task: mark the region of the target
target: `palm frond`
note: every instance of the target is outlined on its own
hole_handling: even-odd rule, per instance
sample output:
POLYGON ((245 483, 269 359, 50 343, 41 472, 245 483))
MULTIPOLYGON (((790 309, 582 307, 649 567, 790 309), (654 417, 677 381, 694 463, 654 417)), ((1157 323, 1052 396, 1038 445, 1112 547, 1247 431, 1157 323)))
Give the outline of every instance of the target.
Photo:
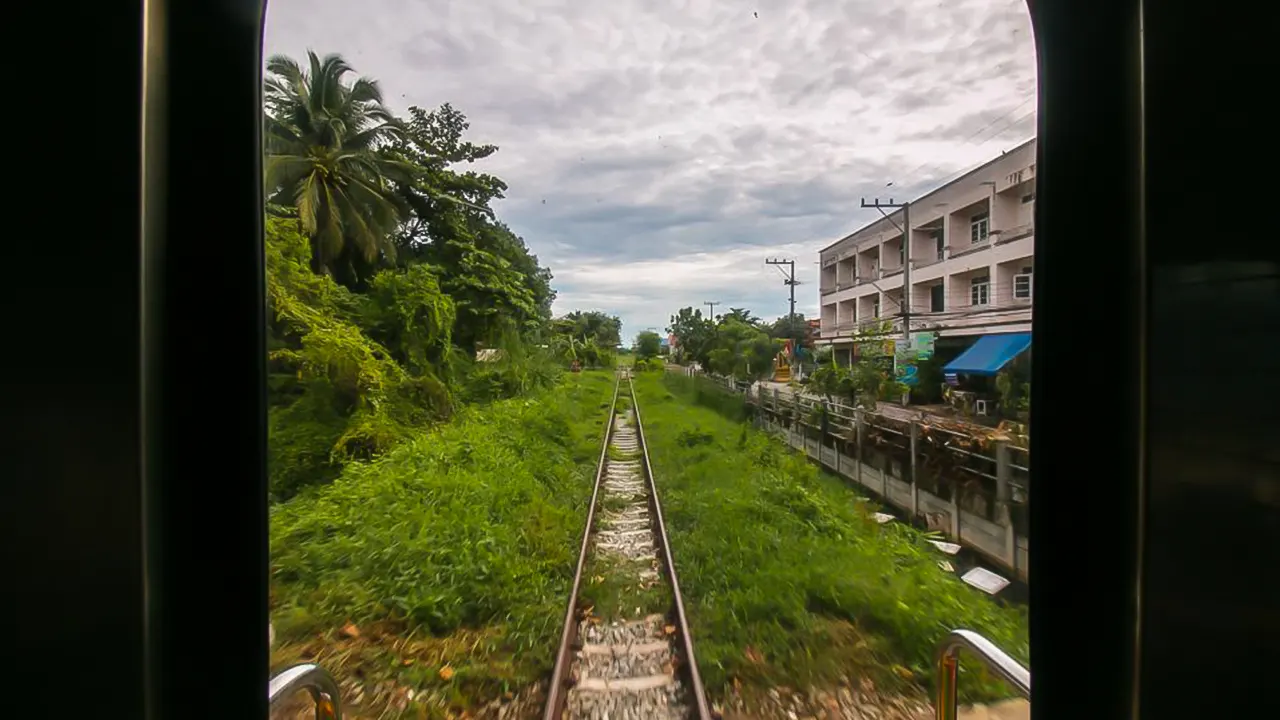
POLYGON ((354 103, 370 103, 380 106, 384 103, 380 85, 376 80, 365 78, 360 78, 353 83, 350 89, 348 97, 348 101, 354 103))
POLYGON ((280 154, 269 154, 264 159, 264 187, 268 193, 283 188, 290 188, 296 185, 315 170, 317 164, 313 158, 298 155, 280 154))
POLYGON ((304 232, 311 236, 316 235, 319 224, 320 202, 321 192, 319 187, 320 181, 316 175, 312 174, 301 183, 295 195, 295 203, 301 225, 304 232))

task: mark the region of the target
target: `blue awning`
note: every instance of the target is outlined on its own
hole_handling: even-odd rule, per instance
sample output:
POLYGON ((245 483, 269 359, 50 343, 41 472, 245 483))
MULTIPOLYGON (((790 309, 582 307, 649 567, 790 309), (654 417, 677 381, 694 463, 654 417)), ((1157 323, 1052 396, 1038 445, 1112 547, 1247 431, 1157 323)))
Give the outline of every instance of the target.
POLYGON ((1031 345, 1031 333, 1010 333, 1006 334, 982 336, 970 347, 943 368, 943 372, 949 374, 959 373, 983 376, 992 376, 1031 345))

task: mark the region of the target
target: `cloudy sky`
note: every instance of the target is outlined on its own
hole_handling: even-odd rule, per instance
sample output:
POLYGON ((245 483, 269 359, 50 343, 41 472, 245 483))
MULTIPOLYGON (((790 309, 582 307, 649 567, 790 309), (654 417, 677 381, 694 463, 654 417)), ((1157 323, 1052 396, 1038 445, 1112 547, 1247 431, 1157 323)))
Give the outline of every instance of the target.
POLYGON ((439 0, 270 0, 266 19, 265 54, 341 53, 359 74, 378 79, 393 110, 450 103, 470 118, 472 141, 497 144, 501 149, 478 168, 506 179, 511 191, 495 208, 555 274, 556 314, 576 309, 600 309, 623 317, 625 339, 650 326, 661 331, 677 308, 713 300, 772 319, 787 312, 787 290, 777 269, 764 265, 766 256, 796 260, 798 312, 817 315, 817 251, 879 215, 859 207, 860 197, 913 197, 1035 134, 1035 54, 1025 0, 439 0))

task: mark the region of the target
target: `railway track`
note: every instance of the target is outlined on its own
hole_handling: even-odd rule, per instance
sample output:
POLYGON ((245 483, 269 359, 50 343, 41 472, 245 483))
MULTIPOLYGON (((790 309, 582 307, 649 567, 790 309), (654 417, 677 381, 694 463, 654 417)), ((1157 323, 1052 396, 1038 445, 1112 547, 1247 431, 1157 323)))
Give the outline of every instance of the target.
POLYGON ((712 720, 694 658, 694 652, 643 435, 643 428, 628 369, 619 371, 601 453, 560 645, 545 708, 544 720, 645 720, 652 718, 712 720))

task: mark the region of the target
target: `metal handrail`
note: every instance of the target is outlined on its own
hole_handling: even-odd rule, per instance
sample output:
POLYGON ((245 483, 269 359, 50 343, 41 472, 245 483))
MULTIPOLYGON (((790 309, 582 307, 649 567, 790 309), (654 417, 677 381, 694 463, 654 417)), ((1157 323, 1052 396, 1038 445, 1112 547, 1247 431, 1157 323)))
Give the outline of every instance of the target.
POLYGON ((315 664, 301 664, 289 668, 281 672, 271 679, 269 685, 269 708, 274 711, 280 703, 302 689, 309 691, 316 705, 315 720, 342 720, 340 693, 339 688, 334 678, 320 666, 315 664))
POLYGON ((988 668, 1010 685, 1025 699, 1031 700, 1031 673, 1009 655, 983 636, 968 630, 959 629, 953 631, 940 643, 937 656, 937 695, 935 706, 937 720, 956 720, 958 713, 957 686, 958 657, 960 649, 968 650, 988 668))

